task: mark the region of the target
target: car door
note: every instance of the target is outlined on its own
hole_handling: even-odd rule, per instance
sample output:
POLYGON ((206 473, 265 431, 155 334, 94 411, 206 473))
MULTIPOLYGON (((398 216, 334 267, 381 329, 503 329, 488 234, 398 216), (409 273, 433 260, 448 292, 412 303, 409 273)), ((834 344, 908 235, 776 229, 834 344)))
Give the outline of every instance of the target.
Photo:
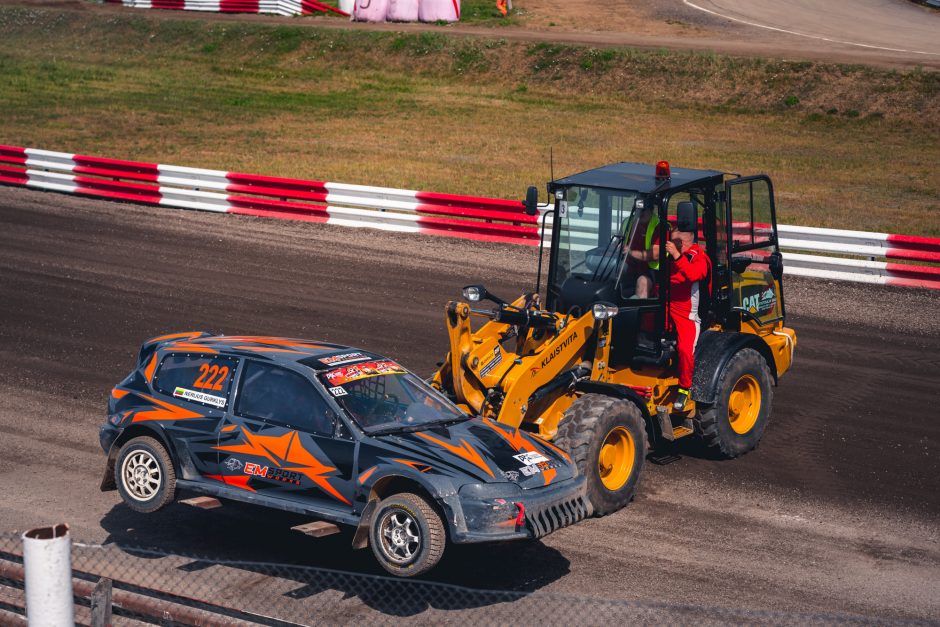
POLYGON ((351 509, 353 485, 351 481, 355 444, 351 439, 334 438, 336 419, 320 392, 306 376, 294 370, 270 363, 249 359, 244 361, 233 411, 230 418, 232 428, 226 427, 220 433, 218 448, 220 455, 220 470, 225 483, 266 496, 289 499, 296 503, 319 509, 325 508, 346 511, 351 509))
POLYGON ((153 385, 160 421, 175 450, 183 479, 192 479, 218 473, 218 453, 215 448, 220 430, 230 409, 231 388, 239 360, 215 354, 185 353, 173 352, 163 357, 154 376, 153 385))

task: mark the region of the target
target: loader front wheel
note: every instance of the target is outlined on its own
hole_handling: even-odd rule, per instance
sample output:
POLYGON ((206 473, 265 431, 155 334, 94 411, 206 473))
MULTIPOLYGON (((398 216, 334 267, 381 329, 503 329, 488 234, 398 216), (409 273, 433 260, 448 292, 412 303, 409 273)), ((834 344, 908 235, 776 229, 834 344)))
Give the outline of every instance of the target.
POLYGON ((769 421, 773 397, 772 378, 766 361, 761 355, 752 349, 747 348, 740 351, 731 358, 721 375, 718 386, 716 403, 707 407, 699 405, 699 421, 704 442, 709 447, 720 457, 733 458, 748 452, 756 447, 769 421))
POLYGON ((581 474, 586 475, 587 493, 595 515, 602 516, 622 508, 633 498, 645 460, 647 437, 642 416, 637 406, 631 402, 596 394, 586 394, 577 399, 566 412, 555 439, 556 444, 571 455, 581 474))

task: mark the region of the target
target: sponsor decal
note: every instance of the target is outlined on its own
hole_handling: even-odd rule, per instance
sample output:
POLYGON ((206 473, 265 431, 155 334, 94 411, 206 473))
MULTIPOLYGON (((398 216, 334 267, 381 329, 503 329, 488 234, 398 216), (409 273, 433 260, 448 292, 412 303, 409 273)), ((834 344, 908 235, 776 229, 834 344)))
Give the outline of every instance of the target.
POLYGON ((172 396, 188 400, 210 405, 221 408, 225 407, 227 400, 223 397, 217 396, 201 392, 180 387, 176 387, 172 396))
POLYGON ((369 358, 359 352, 353 352, 351 353, 347 353, 321 358, 320 361, 325 365, 338 365, 367 359, 369 358))
POLYGON ((777 304, 776 295, 773 286, 768 287, 758 285, 742 287, 742 306, 751 313, 759 315, 771 312, 775 309, 777 304))
POLYGON ((512 456, 515 457, 514 458, 527 466, 535 465, 541 462, 549 462, 548 458, 541 454, 536 452, 524 452, 512 456))
POLYGON ((577 330, 559 344, 547 355, 543 358, 539 366, 530 368, 531 377, 535 377, 539 370, 548 365, 551 361, 574 341, 578 336, 577 330))
POLYGON ((271 480, 299 485, 301 476, 299 472, 288 471, 277 468, 271 467, 249 462, 245 464, 244 471, 245 474, 265 478, 271 480))
POLYGON ((560 467, 558 463, 547 460, 543 461, 540 461, 533 464, 524 466, 519 468, 519 472, 526 477, 533 476, 542 472, 546 472, 558 467, 560 467))
POLYGON ((510 470, 511 471, 503 471, 503 475, 507 480, 515 482, 519 480, 520 475, 519 472, 510 470))
POLYGON ((485 365, 481 368, 480 372, 480 376, 483 377, 487 376, 492 370, 502 362, 502 354, 499 346, 497 345, 494 349, 494 355, 492 359, 485 365))
POLYGON ((374 376, 389 374, 404 374, 406 371, 396 363, 392 361, 373 361, 335 369, 325 374, 326 379, 331 386, 340 386, 350 382, 374 376))
POLYGON ((233 457, 229 457, 224 464, 230 471, 234 472, 239 470, 243 467, 243 463, 238 459, 233 457))
POLYGON ((328 388, 331 394, 336 397, 348 395, 345 389, 341 387, 337 386, 338 387, 334 387, 328 388))

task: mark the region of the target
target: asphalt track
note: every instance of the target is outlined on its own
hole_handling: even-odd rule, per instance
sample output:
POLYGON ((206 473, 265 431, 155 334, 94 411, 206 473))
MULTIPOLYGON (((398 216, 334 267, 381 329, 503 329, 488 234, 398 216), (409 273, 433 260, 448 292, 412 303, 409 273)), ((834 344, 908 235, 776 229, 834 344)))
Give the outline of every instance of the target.
MULTIPOLYGON (((414 23, 358 23, 323 16, 300 19, 267 15, 223 14, 188 11, 144 11, 150 19, 235 21, 394 32, 439 32, 457 36, 492 37, 513 41, 548 41, 601 47, 610 46, 714 52, 736 56, 794 59, 900 68, 940 69, 940 11, 901 0, 789 0, 633 0, 625 11, 623 0, 534 0, 546 3, 543 9, 532 4, 529 13, 545 12, 528 27, 498 27, 457 24, 444 26, 414 23)), ((141 11, 112 4, 98 5, 84 0, 8 0, 9 4, 121 15, 141 11)))
POLYGON ((940 14, 905 0, 793 0, 782 2, 778 0, 682 0, 684 5, 743 26, 801 38, 806 42, 824 42, 872 50, 920 55, 926 58, 940 58, 940 14))
MULTIPOLYGON (((424 375, 444 353, 443 306, 466 282, 484 281, 495 293, 512 294, 531 286, 535 259, 531 248, 129 205, 0 187, 0 531, 11 531, 66 520, 82 541, 144 546, 214 558, 297 563, 356 572, 379 573, 369 553, 348 551, 348 535, 315 540, 287 531, 297 518, 231 504, 208 513, 176 504, 152 517, 131 513, 115 493, 97 491, 104 458, 96 440, 110 388, 131 369, 139 342, 160 333, 193 329, 306 337, 360 345, 391 355, 424 375)), ((792 280, 788 282, 787 306, 800 338, 794 367, 776 390, 774 417, 758 450, 736 461, 712 462, 689 447, 675 464, 648 467, 635 501, 623 511, 558 532, 540 542, 452 549, 429 579, 472 587, 560 593, 650 602, 801 612, 844 612, 874 617, 940 620, 940 490, 940 427, 937 388, 940 377, 940 293, 792 280)), ((236 571, 225 576, 230 589, 264 590, 269 581, 257 572, 236 571)), ((148 560, 149 577, 183 577, 168 560, 148 560)), ((325 607, 331 591, 314 591, 305 599, 325 607)), ((368 603, 352 595, 341 607, 368 603)))

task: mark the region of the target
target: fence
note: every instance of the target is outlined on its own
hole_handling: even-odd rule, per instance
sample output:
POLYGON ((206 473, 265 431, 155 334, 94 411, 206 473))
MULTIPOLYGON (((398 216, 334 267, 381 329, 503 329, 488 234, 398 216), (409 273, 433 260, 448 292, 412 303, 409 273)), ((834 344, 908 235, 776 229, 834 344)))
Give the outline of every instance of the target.
POLYGON ((350 14, 317 0, 105 0, 105 2, 136 8, 182 10, 231 13, 265 13, 286 16, 305 15, 323 12, 331 12, 344 16, 350 14))
MULTIPOLYGON (((96 624, 95 617, 107 616, 100 603, 109 599, 110 621, 97 623, 116 626, 150 624, 219 626, 224 625, 393 624, 404 623, 505 625, 509 624, 648 625, 672 624, 701 626, 736 624, 773 625, 917 625, 926 623, 828 613, 795 613, 656 602, 624 601, 540 592, 484 590, 424 581, 414 581, 295 565, 217 560, 114 545, 103 546, 74 543, 71 550, 72 586, 76 624, 96 624)), ((16 534, 0 534, 0 625, 25 625, 26 602, 25 571, 34 567, 31 562, 24 567, 22 539, 16 534)))
MULTIPOLYGON (((35 149, 0 145, 0 183, 53 191, 182 208, 319 222, 348 227, 367 227, 400 232, 450 236, 487 241, 534 245, 539 244, 539 217, 526 215, 519 201, 276 177, 120 160, 35 149)), ((940 289, 940 267, 931 264, 940 263, 940 239, 809 227, 778 225, 787 274, 837 280, 940 289)))

